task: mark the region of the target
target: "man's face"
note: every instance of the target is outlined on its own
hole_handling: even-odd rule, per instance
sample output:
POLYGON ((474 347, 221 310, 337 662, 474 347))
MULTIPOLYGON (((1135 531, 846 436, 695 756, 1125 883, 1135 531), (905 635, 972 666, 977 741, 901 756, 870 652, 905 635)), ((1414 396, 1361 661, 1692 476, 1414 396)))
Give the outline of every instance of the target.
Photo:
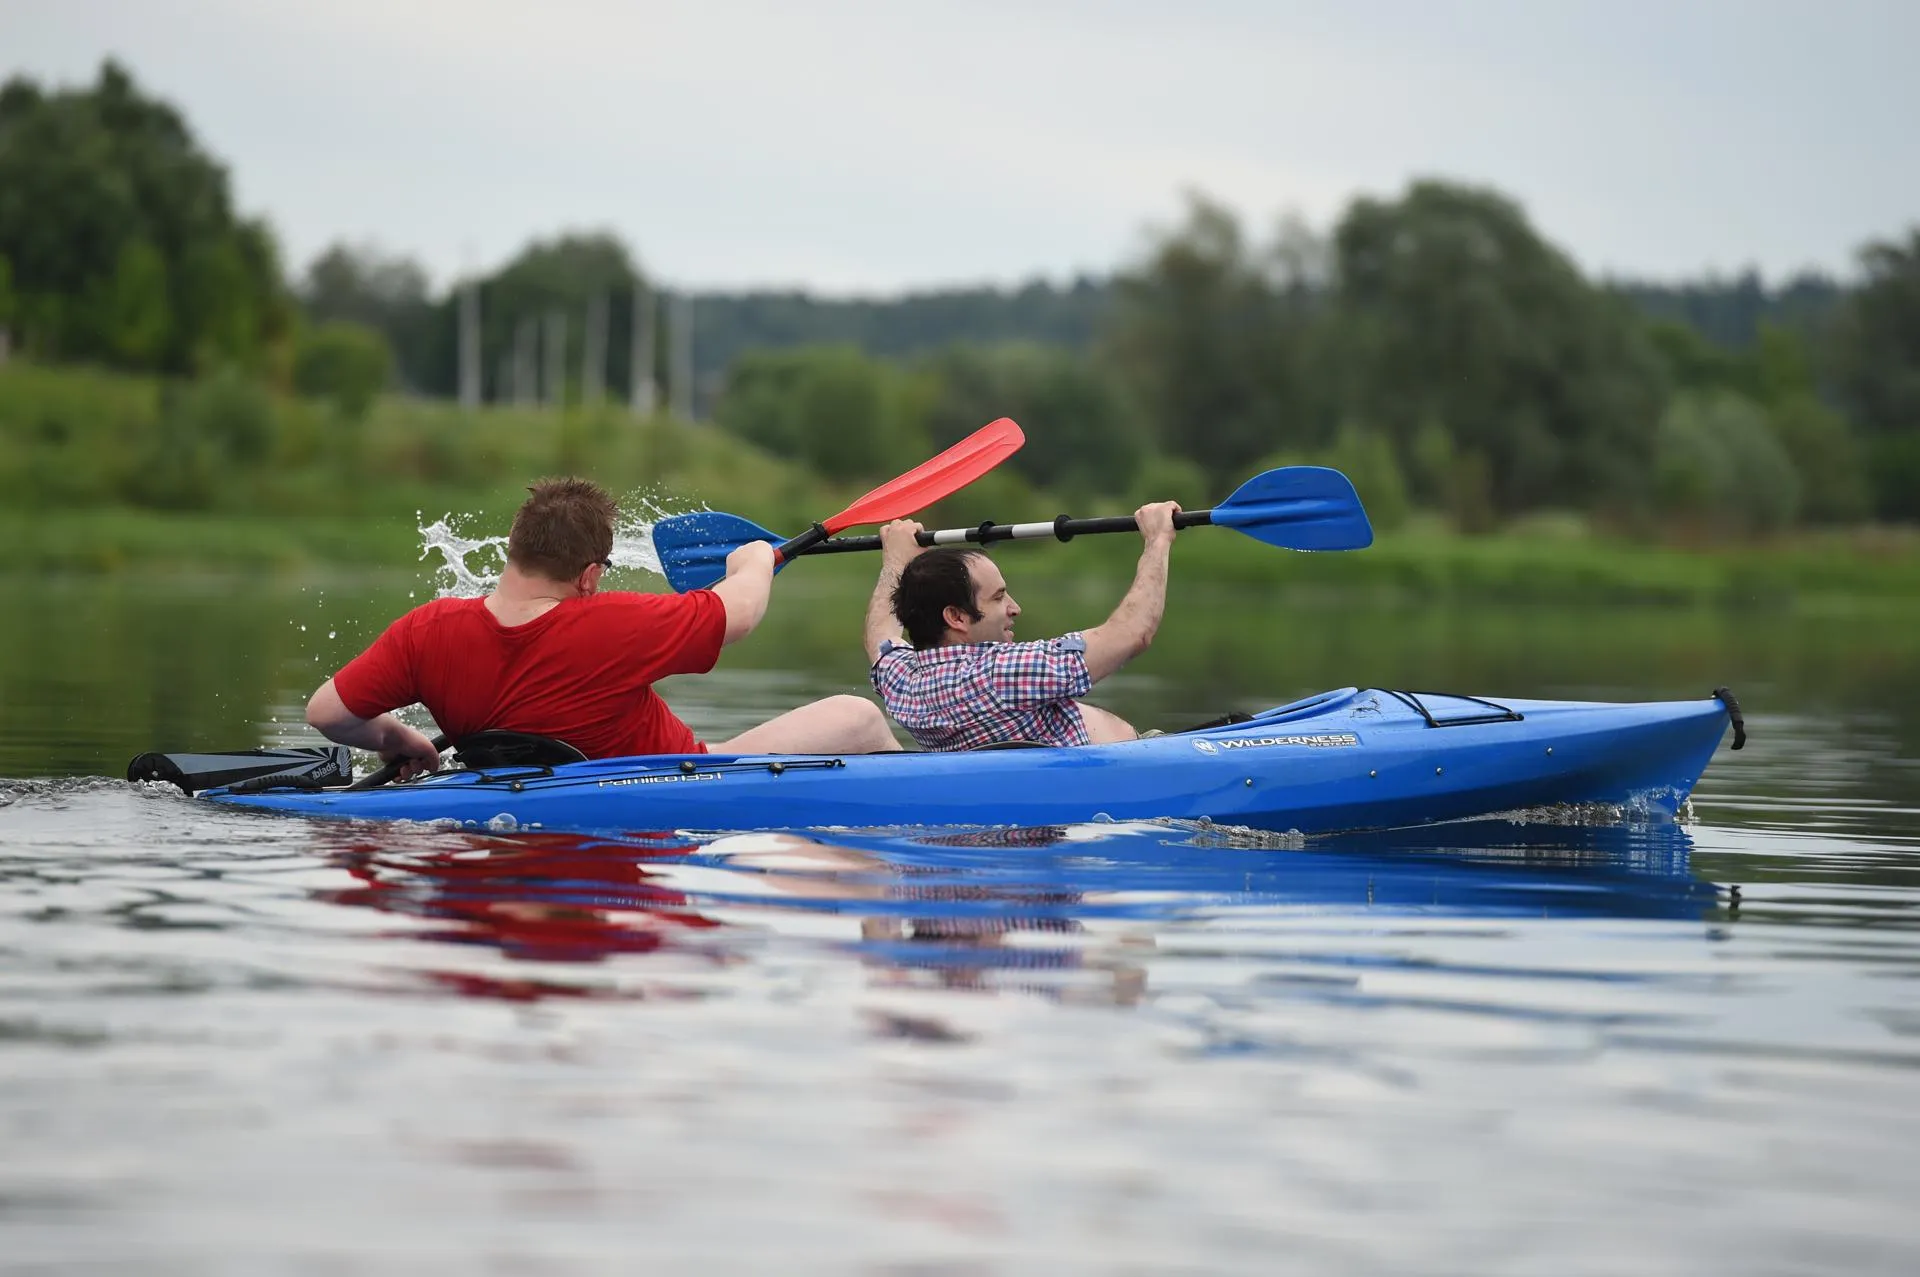
POLYGON ((964 629, 965 637, 959 641, 967 643, 1013 642, 1015 622, 1021 610, 1010 594, 1000 570, 990 558, 980 554, 968 560, 974 592, 974 606, 981 618, 971 622, 958 608, 948 608, 946 615, 949 625, 964 629))

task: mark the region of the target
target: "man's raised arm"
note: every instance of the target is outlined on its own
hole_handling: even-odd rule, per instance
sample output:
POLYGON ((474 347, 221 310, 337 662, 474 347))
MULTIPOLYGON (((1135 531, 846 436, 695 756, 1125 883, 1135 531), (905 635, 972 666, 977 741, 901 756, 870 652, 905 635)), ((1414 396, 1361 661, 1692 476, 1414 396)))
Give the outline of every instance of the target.
POLYGON ((712 589, 722 600, 726 614, 726 628, 722 646, 735 642, 751 633, 764 617, 768 605, 774 570, 772 547, 767 542, 754 540, 737 547, 727 557, 725 578, 712 589))
POLYGON ((1130 588, 1106 623, 1084 632, 1086 647, 1085 658, 1091 680, 1096 683, 1115 672, 1149 646, 1163 616, 1171 545, 1175 535, 1173 516, 1181 510, 1177 502, 1163 502, 1142 506, 1135 514, 1145 544, 1130 588))
POLYGON ((903 639, 902 629, 892 610, 892 595, 904 566, 923 551, 916 538, 923 525, 909 519, 890 522, 881 527, 882 561, 874 592, 870 599, 864 626, 864 641, 870 663, 878 662, 881 644, 889 639, 899 641, 903 639))

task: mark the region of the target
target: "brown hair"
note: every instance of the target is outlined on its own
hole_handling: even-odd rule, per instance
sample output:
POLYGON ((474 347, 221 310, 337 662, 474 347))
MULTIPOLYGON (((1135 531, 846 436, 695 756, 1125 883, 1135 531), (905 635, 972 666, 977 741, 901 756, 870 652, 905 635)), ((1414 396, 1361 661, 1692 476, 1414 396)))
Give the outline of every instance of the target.
POLYGON ((936 548, 925 552, 908 561, 894 587, 890 600, 894 616, 899 620, 911 645, 919 651, 938 647, 946 629, 944 610, 949 606, 958 607, 973 621, 983 616, 976 605, 976 588, 970 571, 973 559, 988 557, 981 548, 969 546, 936 548))
POLYGON ((611 557, 617 508, 612 498, 597 484, 581 477, 544 478, 529 486, 530 496, 517 511, 508 537, 507 558, 524 571, 555 581, 571 581, 591 564, 611 557))

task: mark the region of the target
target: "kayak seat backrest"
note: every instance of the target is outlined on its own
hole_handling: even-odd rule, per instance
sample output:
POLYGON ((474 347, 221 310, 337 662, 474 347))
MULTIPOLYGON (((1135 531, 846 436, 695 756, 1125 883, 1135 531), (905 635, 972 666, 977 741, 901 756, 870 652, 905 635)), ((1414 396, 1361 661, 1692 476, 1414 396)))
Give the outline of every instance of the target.
POLYGON ((461 766, 471 770, 524 766, 547 767, 586 761, 586 756, 575 747, 561 740, 532 734, 501 730, 491 730, 478 733, 457 743, 455 747, 455 759, 461 766))
POLYGON ((999 750, 1024 749, 1031 748, 1046 748, 1045 743, 1026 739, 1014 739, 1005 741, 994 742, 980 746, 965 752, 981 752, 999 750))

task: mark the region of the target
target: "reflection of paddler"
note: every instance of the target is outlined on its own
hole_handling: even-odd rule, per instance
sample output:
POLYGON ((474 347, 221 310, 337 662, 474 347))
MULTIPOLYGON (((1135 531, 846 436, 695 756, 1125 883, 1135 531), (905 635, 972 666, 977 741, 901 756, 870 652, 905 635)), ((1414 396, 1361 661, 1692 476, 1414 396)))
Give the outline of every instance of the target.
MULTIPOLYGON (((878 964, 902 976, 913 970, 935 971, 944 987, 986 988, 990 971, 1008 969, 1112 969, 1114 977, 1112 1000, 1128 1003, 1138 1000, 1145 974, 1134 962, 1113 962, 1077 943, 1007 945, 1007 938, 1018 934, 1083 935, 1087 925, 1067 911, 1100 900, 1096 895, 1056 889, 1038 890, 950 881, 952 871, 897 864, 863 850, 795 834, 726 835, 704 846, 701 855, 725 860, 726 869, 680 866, 665 871, 692 892, 777 897, 827 904, 844 903, 846 913, 860 913, 858 935, 878 964), (701 880, 698 884, 681 876, 690 871, 701 880), (921 905, 949 906, 922 912, 921 905)), ((1043 828, 915 839, 952 845, 1043 846, 1066 841, 1063 830, 1043 828)), ((1066 997, 1065 989, 1053 985, 996 983, 992 986, 1066 997)))
MULTIPOLYGON (((676 932, 715 928, 721 924, 692 910, 685 894, 662 884, 643 855, 648 848, 568 834, 523 834, 510 837, 463 835, 434 835, 420 851, 390 844, 355 842, 341 851, 340 864, 364 886, 318 893, 332 902, 459 924, 410 934, 457 943, 490 945, 517 959, 593 963, 611 954, 650 952, 669 942, 676 932)), ((662 843, 655 854, 675 854, 689 845, 662 843)))

